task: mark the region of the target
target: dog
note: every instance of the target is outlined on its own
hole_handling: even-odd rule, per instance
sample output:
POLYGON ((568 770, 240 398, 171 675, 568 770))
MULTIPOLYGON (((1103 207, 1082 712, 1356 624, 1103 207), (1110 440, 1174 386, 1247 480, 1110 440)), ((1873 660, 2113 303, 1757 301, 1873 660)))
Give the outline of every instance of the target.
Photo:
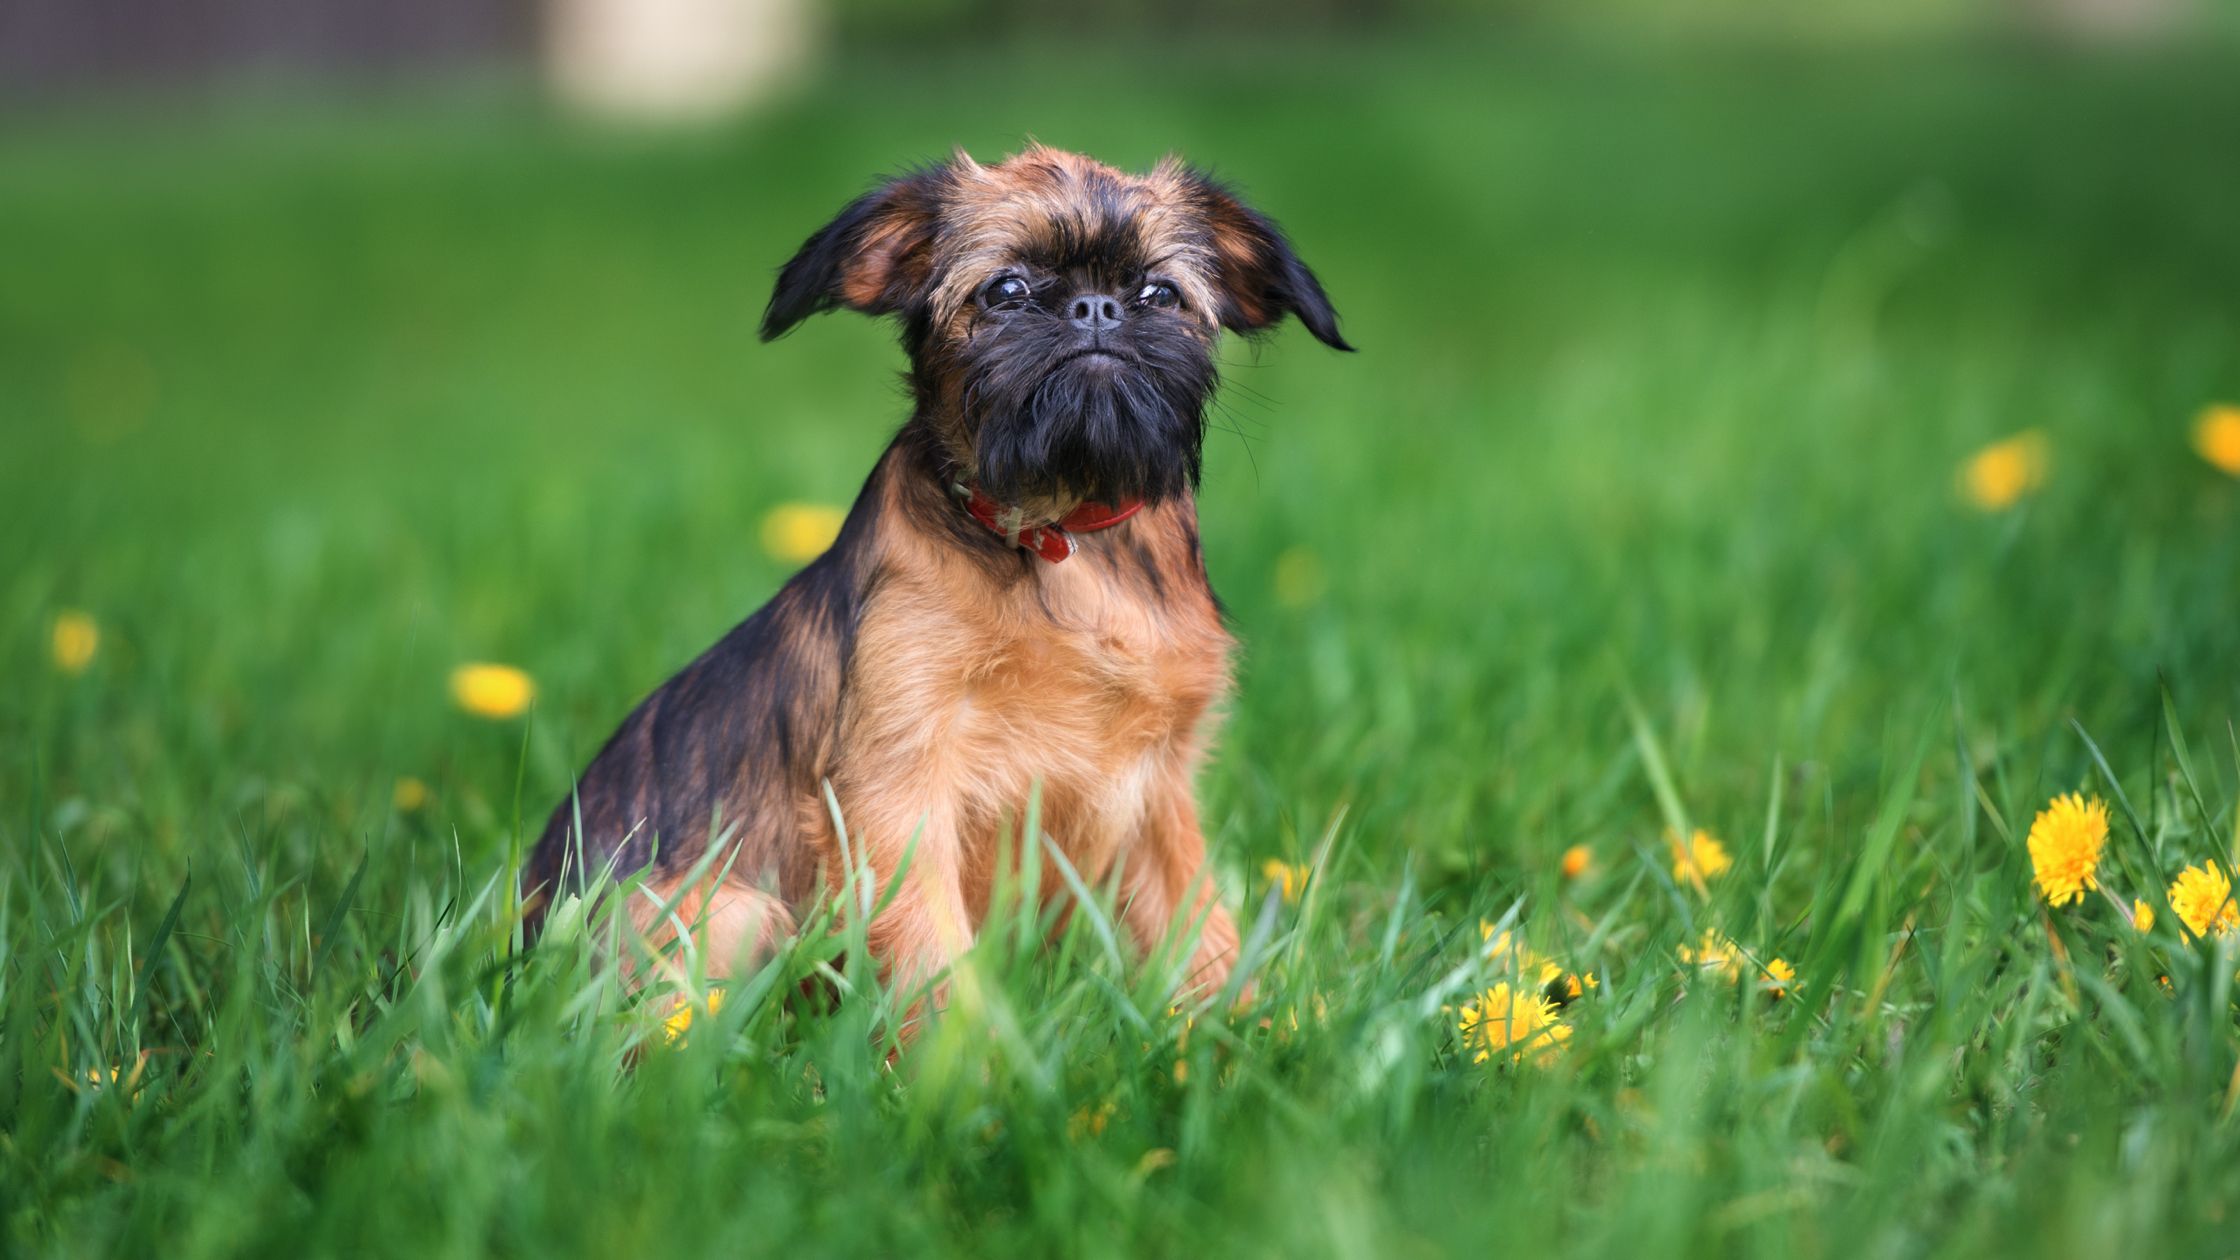
MULTIPOLYGON (((782 267, 759 331, 770 342, 814 314, 842 307, 899 321, 914 409, 864 483, 833 544, 758 611, 636 706, 552 815, 521 876, 531 933, 555 892, 580 889, 592 871, 645 872, 647 892, 629 912, 650 941, 688 923, 711 975, 766 957, 796 930, 797 917, 858 863, 893 894, 865 929, 869 948, 895 992, 932 993, 987 911, 1005 843, 1039 784, 1043 829, 1089 886, 1117 874, 1118 918, 1142 952, 1196 932, 1183 975, 1187 993, 1219 992, 1234 965, 1239 935, 1209 872, 1193 783, 1230 680, 1231 639, 1205 570, 1194 503, 1222 333, 1259 334, 1293 315, 1323 344, 1350 351, 1324 289, 1276 226, 1211 177, 1171 157, 1141 176, 1038 144, 989 166, 963 154, 890 180, 847 206, 782 267)), ((1063 897, 1056 879, 1030 896, 1063 897)))

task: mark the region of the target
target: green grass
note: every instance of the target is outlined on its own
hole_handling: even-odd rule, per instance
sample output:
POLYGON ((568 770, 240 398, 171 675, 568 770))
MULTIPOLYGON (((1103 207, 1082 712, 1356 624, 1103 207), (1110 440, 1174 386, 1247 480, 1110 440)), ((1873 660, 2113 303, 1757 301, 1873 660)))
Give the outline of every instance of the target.
POLYGON ((851 66, 735 131, 670 140, 580 136, 502 100, 298 112, 284 101, 142 130, 50 119, 0 141, 0 1111, 0 1249, 13 1254, 1519 1254, 2229 1254, 2240 1182, 2232 954, 2134 934, 2103 901, 2045 914, 2021 838, 2052 794, 2081 788, 2116 805, 2104 882, 2128 899, 2233 846, 2240 781, 2240 488, 2186 448, 2196 410, 2240 393, 2237 59, 2222 45, 2092 59, 2018 47, 1647 51, 1448 40, 1074 59, 1022 54, 851 66), (1202 792, 1224 882, 1258 939, 1255 1011, 1170 1019, 1155 970, 1116 963, 1086 920, 1046 951, 1017 913, 991 923, 945 1020, 889 1067, 885 999, 857 968, 837 1002, 777 999, 848 943, 813 935, 675 1048, 570 936, 525 958, 514 949, 507 858, 634 699, 764 599, 785 574, 756 544, 760 515, 781 500, 845 501, 901 415, 889 332, 836 316, 771 347, 750 336, 773 267, 871 174, 963 144, 994 154, 1026 133, 1136 165, 1174 147, 1229 173, 1293 232, 1364 352, 1334 356, 1295 331, 1231 349, 1203 504, 1209 564, 1243 644, 1239 698, 1202 792), (1445 1010, 1485 984, 1481 917, 1600 977, 1548 1065, 1473 1064, 1445 1010), (2052 444, 2051 481, 2011 513, 1971 512, 1952 488, 1970 450, 2030 426, 2052 444), (444 676, 468 658, 518 663, 542 688, 525 722, 481 723, 448 706, 444 676), (1800 973, 1786 1001, 1684 970, 1673 952, 1711 926, 1800 973), (1678 815, 1725 838, 1737 864, 1704 898, 1671 881, 1661 836, 1678 815), (47 627, 67 607, 95 614, 105 639, 81 677, 52 667, 47 627), (1325 853, 1301 903, 1270 902, 1260 863, 1325 853), (1310 599, 1278 599, 1276 558, 1297 548, 1321 574, 1310 599), (1588 844, 1596 872, 1566 886, 1556 860, 1588 844), (391 807, 401 775, 433 789, 417 813, 391 807), (86 1078, 145 1059, 133 1089, 86 1078))

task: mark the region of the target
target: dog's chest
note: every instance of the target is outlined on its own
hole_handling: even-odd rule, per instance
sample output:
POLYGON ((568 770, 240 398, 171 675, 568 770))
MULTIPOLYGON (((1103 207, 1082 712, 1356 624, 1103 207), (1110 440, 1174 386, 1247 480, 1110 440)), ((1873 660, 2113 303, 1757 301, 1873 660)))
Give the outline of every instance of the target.
POLYGON ((991 755, 1055 789, 1083 789, 1130 774, 1136 762, 1189 740, 1226 680, 1228 640, 1208 610, 1153 601, 1133 592, 1045 579, 1039 592, 1015 591, 1000 615, 959 627, 979 644, 959 644, 965 659, 957 714, 960 733, 980 748, 1014 747, 991 755))
POLYGON ((1007 828, 1031 784, 1041 784, 1044 827, 1084 875, 1097 880, 1140 837, 1163 795, 1189 792, 1210 710, 1226 685, 1228 642, 1207 599, 1201 609, 1103 589, 1090 598, 1069 600, 1058 583, 1045 583, 1042 604, 1011 619, 1015 630, 972 671, 959 726, 993 773, 966 826, 981 839, 1007 828))
POLYGON ((920 763, 929 781, 954 794, 959 825, 969 835, 1015 825, 1032 785, 1041 785, 1044 823, 1087 872, 1100 869, 1140 825, 1149 799, 1159 790, 1187 790, 1208 714, 1227 686, 1230 642, 1207 591, 1141 591, 1075 562, 1002 590, 972 591, 930 582, 890 588, 866 610, 849 687, 854 714, 842 760, 920 763))

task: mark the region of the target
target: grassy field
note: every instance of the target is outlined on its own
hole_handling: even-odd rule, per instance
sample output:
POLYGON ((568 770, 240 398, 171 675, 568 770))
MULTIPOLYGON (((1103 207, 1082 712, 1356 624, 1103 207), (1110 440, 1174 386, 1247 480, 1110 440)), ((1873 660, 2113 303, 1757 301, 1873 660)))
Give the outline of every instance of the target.
POLYGON ((2188 446, 2196 415, 2240 394, 2240 58, 2221 46, 2088 58, 2006 47, 1649 52, 1449 41, 1107 54, 853 64, 736 130, 666 140, 575 134, 498 94, 351 108, 264 101, 144 128, 49 118, 0 138, 0 1252, 59 1255, 1249 1254, 2233 1255, 2240 1190, 2232 945, 2187 934, 2161 891, 2188 866, 2232 857, 2240 782, 2240 486, 2188 446), (1028 133, 1134 165, 1176 148, 1227 173, 1291 230, 1363 352, 1334 356, 1296 331, 1229 350, 1203 505, 1209 564, 1243 644, 1240 694, 1202 792, 1225 884, 1251 930, 1256 1008, 1172 1013, 1156 971, 1114 957, 1092 916, 1046 951, 1026 915, 991 922, 944 1021, 889 1068, 886 1000, 855 966, 834 1003, 776 997, 846 952, 846 936, 813 935, 668 1044, 675 993, 623 994, 574 938, 517 951, 508 860, 633 700, 768 596, 789 569, 760 540, 773 506, 845 503, 902 413, 889 332, 836 316, 769 347, 750 336, 774 266, 874 173, 964 145, 996 155, 1028 133), (1523 1055, 1459 1028, 1495 985, 1537 989, 1481 922, 1595 981, 1523 1055), (2100 895, 2049 910, 2024 842, 2040 809, 2073 790, 2109 805, 2100 895), (2044 476, 1999 511, 1971 505, 1956 480, 1977 449, 2032 430, 2044 476), (470 659, 513 664, 539 686, 523 719, 461 713, 445 679, 470 659), (1721 839, 1731 870, 1676 880, 1668 835, 1721 839), (1314 867, 1287 900, 1266 863, 1314 867))

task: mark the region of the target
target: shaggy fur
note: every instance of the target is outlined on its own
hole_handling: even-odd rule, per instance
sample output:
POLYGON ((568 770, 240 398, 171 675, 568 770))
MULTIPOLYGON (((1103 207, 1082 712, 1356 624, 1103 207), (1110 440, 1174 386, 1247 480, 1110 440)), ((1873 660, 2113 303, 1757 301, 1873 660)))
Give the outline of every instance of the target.
POLYGON ((1237 932, 1213 893, 1193 791, 1233 646, 1204 572, 1193 495, 1220 331, 1258 332, 1294 314, 1323 342, 1347 350, 1323 290, 1274 226, 1203 175, 1172 161, 1134 177, 1075 155, 1038 147, 989 167, 964 156, 893 180, 849 205, 783 268, 761 330, 768 341, 818 311, 841 307, 898 318, 910 360, 914 412, 870 475, 834 545, 757 612, 637 706, 554 813, 523 877, 534 926, 555 887, 580 887, 587 870, 648 871, 655 892, 677 898, 717 971, 752 960, 791 933, 797 912, 838 884, 844 865, 822 790, 829 782, 873 872, 885 882, 910 854, 900 892, 869 927, 870 944, 894 985, 927 985, 972 938, 995 882, 998 840, 1040 783, 1046 831, 1091 884, 1120 871, 1125 925, 1145 950, 1176 929, 1197 931, 1190 984, 1209 989, 1226 981, 1237 932), (1037 522, 1057 521, 1084 502, 1146 501, 1126 524, 1077 536, 1078 554, 1054 565, 1014 547, 963 512, 951 490, 973 484, 1037 522))

